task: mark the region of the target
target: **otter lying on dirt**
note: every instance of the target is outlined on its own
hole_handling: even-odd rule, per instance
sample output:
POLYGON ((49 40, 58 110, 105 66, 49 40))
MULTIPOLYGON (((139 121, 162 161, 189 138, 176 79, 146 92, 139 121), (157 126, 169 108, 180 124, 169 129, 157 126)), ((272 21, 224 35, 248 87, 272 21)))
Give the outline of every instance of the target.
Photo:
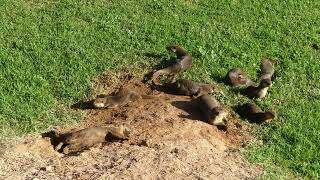
POLYGON ((77 152, 91 147, 100 143, 106 142, 107 138, 110 137, 118 139, 128 139, 128 137, 130 133, 130 129, 124 126, 120 126, 118 127, 96 127, 86 128, 78 131, 66 133, 64 134, 58 134, 57 133, 56 138, 59 143, 54 149, 57 151, 62 150, 63 154, 68 154, 73 152, 77 152))
POLYGON ((209 93, 213 93, 214 92, 214 88, 213 86, 208 84, 200 83, 194 81, 181 79, 182 80, 177 80, 177 81, 173 83, 169 83, 165 84, 165 88, 169 91, 168 92, 178 95, 182 95, 191 96, 194 98, 196 98, 209 93))
POLYGON ((200 108, 204 114, 207 123, 218 126, 226 126, 225 119, 228 114, 228 113, 225 109, 221 107, 220 103, 213 97, 208 95, 203 95, 198 98, 200 103, 199 108, 200 106, 200 108))

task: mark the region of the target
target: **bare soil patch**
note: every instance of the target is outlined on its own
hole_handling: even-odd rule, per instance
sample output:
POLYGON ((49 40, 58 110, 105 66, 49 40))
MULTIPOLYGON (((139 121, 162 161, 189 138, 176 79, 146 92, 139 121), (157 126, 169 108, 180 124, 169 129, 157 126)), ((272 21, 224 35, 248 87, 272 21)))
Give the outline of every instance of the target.
MULTIPOLYGON (((60 129, 61 132, 67 132, 74 129, 79 129, 87 127, 107 125, 127 125, 132 131, 129 140, 108 142, 99 147, 94 147, 75 155, 64 155, 54 151, 53 147, 48 137, 43 138, 39 135, 34 135, 1 143, 0 154, 0 179, 124 179, 248 179, 252 179, 262 174, 262 168, 247 162, 239 153, 239 148, 252 139, 247 131, 248 126, 233 113, 230 113, 227 131, 221 131, 216 127, 201 121, 202 117, 196 104, 189 97, 164 94, 159 97, 150 99, 142 99, 117 109, 78 109, 88 113, 87 119, 81 123, 67 129, 60 129)), ((93 96, 103 93, 109 93, 124 84, 142 94, 153 94, 152 90, 139 79, 129 74, 119 76, 115 75, 105 74, 95 81, 93 96)), ((77 107, 87 108, 86 104, 82 102, 77 107)))

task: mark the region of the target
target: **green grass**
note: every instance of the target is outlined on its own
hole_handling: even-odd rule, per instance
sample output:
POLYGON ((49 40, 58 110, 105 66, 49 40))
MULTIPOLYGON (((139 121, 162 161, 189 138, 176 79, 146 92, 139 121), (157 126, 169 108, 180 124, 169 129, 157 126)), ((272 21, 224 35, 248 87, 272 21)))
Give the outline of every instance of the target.
MULTIPOLYGON (((203 0, 186 1, 150 0, 113 1, 109 0, 49 0, 45 1, 35 0, 1 0, 0 15, 0 121, 3 136, 8 131, 18 135, 43 129, 81 119, 78 113, 66 108, 89 95, 90 80, 103 71, 117 68, 121 66, 147 69, 159 63, 161 59, 155 57, 160 55, 164 61, 169 58, 164 46, 170 43, 178 43, 191 52, 194 57, 194 67, 184 77, 197 80, 215 81, 224 76, 230 68, 237 67, 245 69, 252 78, 256 77, 261 57, 278 58, 280 62, 276 69, 276 79, 267 99, 257 101, 262 107, 275 109, 279 115, 278 120, 267 126, 258 127, 257 135, 265 142, 262 146, 253 145, 247 152, 249 158, 266 166, 273 166, 305 178, 319 178, 320 174, 320 79, 320 51, 311 46, 320 45, 320 1, 316 0, 303 1, 297 0, 278 1, 246 0, 215 1, 203 0)), ((233 95, 231 90, 226 89, 226 101, 232 104, 248 100, 238 95, 233 95)))

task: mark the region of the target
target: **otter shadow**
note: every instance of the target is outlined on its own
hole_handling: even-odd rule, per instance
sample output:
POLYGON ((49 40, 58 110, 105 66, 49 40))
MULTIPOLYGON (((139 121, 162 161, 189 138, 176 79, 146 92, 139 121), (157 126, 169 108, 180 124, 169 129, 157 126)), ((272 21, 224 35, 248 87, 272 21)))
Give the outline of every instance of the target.
POLYGON ((193 99, 190 101, 174 101, 170 103, 177 108, 182 110, 188 113, 188 115, 179 115, 179 117, 184 118, 186 118, 192 120, 197 120, 206 122, 205 121, 205 120, 199 108, 198 109, 198 104, 199 104, 197 99, 193 99))
POLYGON ((225 85, 229 85, 229 82, 227 82, 226 78, 222 76, 215 74, 211 74, 210 77, 212 79, 216 82, 220 83, 224 83, 225 85))
POLYGON ((159 59, 160 63, 154 66, 153 65, 153 69, 161 69, 163 68, 171 65, 175 62, 176 58, 177 57, 170 56, 169 54, 165 54, 151 53, 145 53, 144 55, 150 58, 154 58, 159 59))
POLYGON ((167 56, 167 54, 161 53, 147 52, 143 54, 145 55, 143 56, 150 57, 148 58, 160 59, 160 60, 167 56))
MULTIPOLYGON (((62 138, 58 136, 56 131, 52 130, 51 130, 47 132, 45 132, 41 134, 42 138, 45 138, 46 137, 50 139, 50 142, 54 149, 58 144, 59 144, 62 139, 62 138)), ((81 152, 79 151, 80 152, 70 153, 65 156, 79 156, 81 152)), ((65 144, 56 152, 63 153, 63 150, 66 146, 66 144, 65 144)))
POLYGON ((50 139, 51 146, 52 144, 54 147, 58 145, 59 144, 59 140, 57 136, 57 134, 54 130, 50 130, 50 131, 42 133, 41 132, 41 136, 42 138, 46 138, 46 137, 50 139))
MULTIPOLYGON (((41 134, 42 138, 46 138, 46 137, 50 139, 50 142, 54 149, 57 146, 61 140, 57 134, 57 132, 53 130, 49 130, 51 131, 45 132, 41 134)), ((67 146, 65 144, 61 147, 62 148, 58 150, 59 153, 63 153, 63 149, 67 146)), ((71 153, 66 156, 79 156, 79 153, 71 153)))
POLYGON ((71 106, 72 109, 95 109, 93 105, 93 100, 88 101, 84 101, 82 100, 72 105, 71 106))

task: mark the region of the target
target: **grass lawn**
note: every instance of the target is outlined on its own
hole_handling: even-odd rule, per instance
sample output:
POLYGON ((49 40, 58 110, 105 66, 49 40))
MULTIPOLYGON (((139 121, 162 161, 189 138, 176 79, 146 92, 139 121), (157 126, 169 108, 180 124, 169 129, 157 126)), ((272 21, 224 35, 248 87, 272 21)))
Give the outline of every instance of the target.
MULTIPOLYGON (((166 0, 48 0, 1 0, 0 15, 0 118, 1 136, 22 134, 42 130, 46 128, 80 120, 82 115, 70 110, 69 106, 89 95, 90 81, 93 77, 106 70, 119 68, 120 66, 147 69, 170 57, 164 47, 170 43, 180 44, 194 55, 194 65, 192 70, 183 75, 187 78, 211 82, 217 81, 226 74, 229 69, 236 67, 244 68, 252 78, 256 77, 260 61, 264 57, 277 58, 280 62, 276 69, 276 78, 269 95, 266 99, 255 101, 263 107, 275 109, 278 113, 278 119, 272 124, 258 128, 257 135, 264 141, 263 145, 253 144, 246 152, 251 160, 261 163, 268 167, 279 167, 286 172, 306 178, 319 178, 320 174, 320 32, 320 0, 289 0, 285 1, 239 0, 220 1, 200 0, 178 0, 173 2, 166 0)), ((225 88, 225 103, 232 104, 249 100, 236 94, 229 88, 225 88)))

